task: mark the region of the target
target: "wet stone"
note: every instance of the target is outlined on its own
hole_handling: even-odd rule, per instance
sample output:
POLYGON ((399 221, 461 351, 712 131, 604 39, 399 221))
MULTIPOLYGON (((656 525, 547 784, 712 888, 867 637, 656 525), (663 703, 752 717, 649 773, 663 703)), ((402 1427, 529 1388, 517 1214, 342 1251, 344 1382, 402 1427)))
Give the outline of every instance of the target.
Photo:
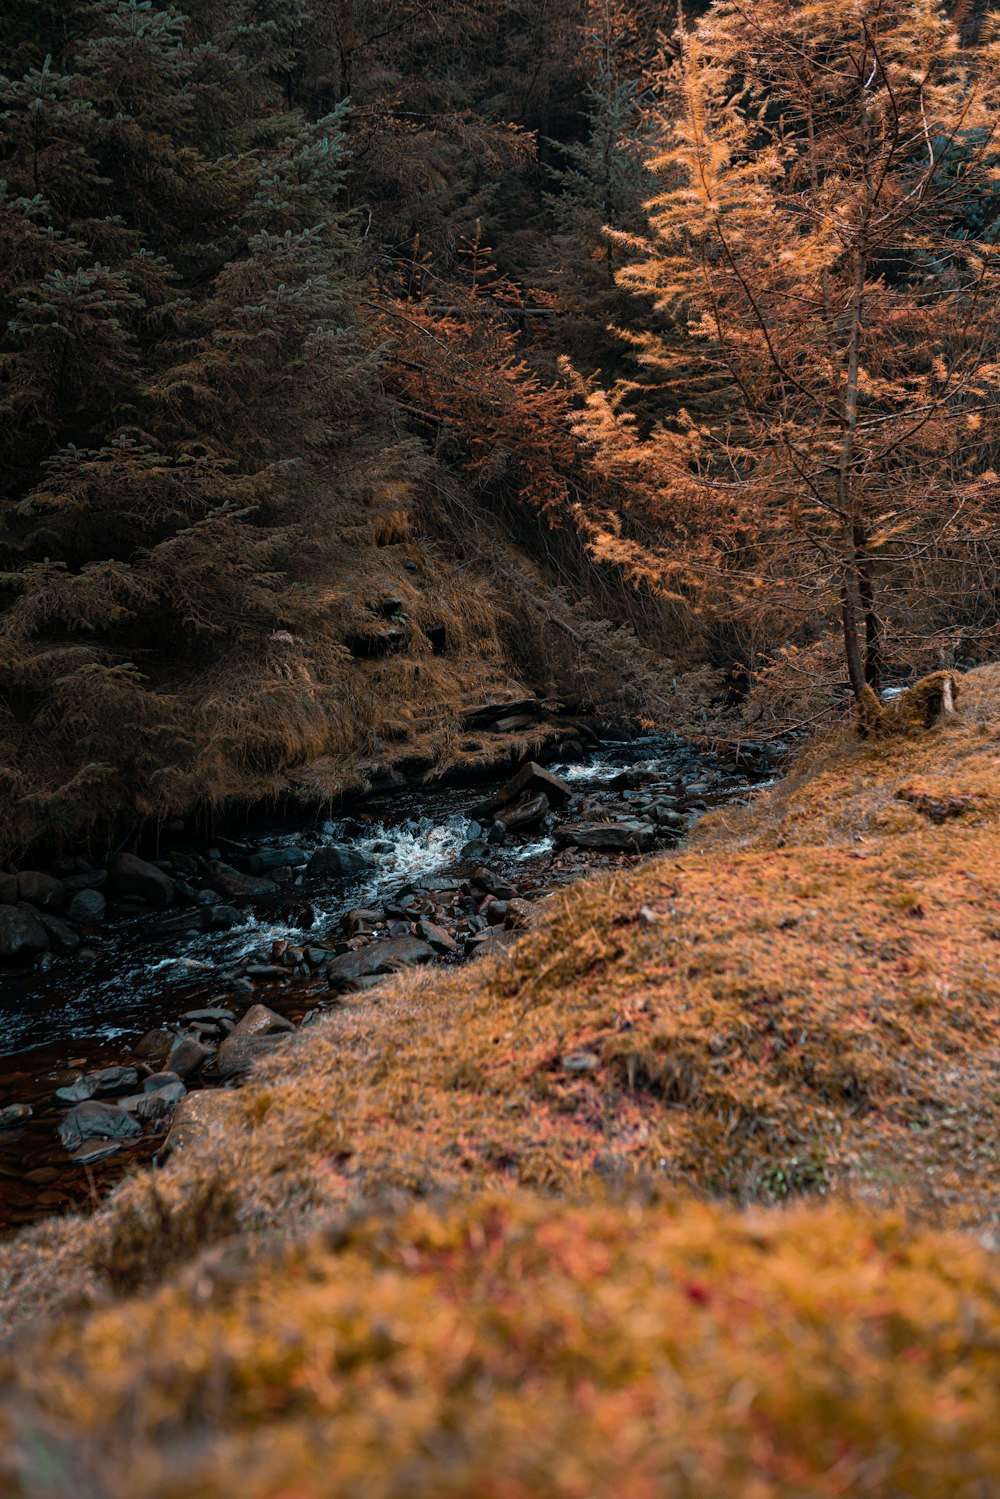
POLYGON ((77 1164, 84 1165, 91 1165, 108 1158, 118 1152, 121 1148, 120 1142, 105 1140, 83 1145, 71 1153, 70 1159, 77 1164))
POLYGON ((302 867, 307 864, 310 856, 305 849, 295 846, 288 846, 279 848, 263 849, 250 857, 248 862, 249 872, 254 875, 267 874, 281 869, 302 867))
POLYGON ((106 899, 99 889, 81 888, 74 893, 67 904, 65 914, 71 920, 80 924, 98 923, 103 920, 106 912, 106 899))
POLYGON ((112 862, 108 875, 108 886, 113 894, 142 901, 152 906, 166 906, 172 901, 174 893, 173 880, 160 868, 129 853, 119 853, 112 862))
POLYGON ((190 1036, 185 1036, 173 1047, 167 1058, 167 1070, 172 1071, 185 1081, 196 1075, 205 1065, 213 1054, 211 1048, 190 1036))
POLYGON ((436 923, 423 919, 418 924, 419 933, 430 945, 440 952, 447 953, 457 953, 458 945, 449 932, 436 923))
POLYGON ((28 1121, 32 1116, 33 1111, 30 1105, 23 1103, 16 1103, 0 1108, 0 1131, 13 1129, 28 1121))
POLYGON ((555 845, 558 850, 571 846, 594 851, 636 853, 647 852, 653 848, 655 840, 655 827, 647 822, 630 819, 616 822, 581 822, 564 824, 556 831, 555 845))
POLYGON ((156 1063, 164 1061, 174 1045, 177 1039, 174 1033, 161 1029, 148 1031, 133 1048, 133 1055, 145 1061, 156 1063))
POLYGON ((359 876, 371 871, 376 867, 374 861, 358 850, 347 846, 331 846, 317 849, 310 858, 307 867, 307 874, 313 878, 349 878, 359 876))
POLYGON ((531 903, 523 899, 513 899, 506 903, 506 909, 504 919, 504 926, 509 930, 521 930, 530 925, 534 916, 534 910, 531 903))
POLYGON ((125 1110, 110 1104, 90 1100, 76 1105, 59 1125, 59 1138, 66 1149, 72 1151, 83 1141, 94 1138, 122 1140, 136 1136, 140 1133, 140 1126, 125 1110))
POLYGON ((127 1093, 139 1083, 138 1070, 134 1067, 120 1066, 102 1069, 86 1075, 81 1075, 72 1084, 56 1089, 54 1096, 58 1102, 65 1104, 77 1104, 89 1099, 127 1093))
POLYGON ((518 894, 518 888, 502 876, 487 868, 481 866, 475 870, 471 878, 471 883, 478 886, 489 894, 500 900, 506 901, 515 898, 518 894))
POLYGON ((0 905, 0 958, 26 958, 47 950, 49 945, 48 935, 38 913, 29 906, 21 905, 0 905))
POLYGON ((216 1069, 220 1080, 227 1081, 250 1071, 257 1062, 270 1055, 289 1039, 289 1032, 277 1032, 254 1035, 238 1035, 234 1032, 220 1046, 216 1060, 216 1069))
POLYGON ((223 862, 217 861, 210 865, 210 875, 214 889, 229 899, 273 896, 278 893, 278 888, 271 879, 261 876, 244 874, 223 862))
POLYGON ((235 1024, 236 1016, 232 1010, 222 1007, 203 1007, 186 1011, 180 1016, 181 1024, 196 1023, 208 1023, 219 1024, 224 1023, 235 1024))
POLYGON ((412 936, 401 936, 373 944, 359 951, 345 954, 331 962, 325 970, 332 987, 345 986, 356 980, 383 974, 414 964, 432 962, 435 956, 434 950, 427 942, 412 936))
POLYGON ((70 924, 47 911, 39 911, 39 917, 48 935, 51 951, 65 955, 80 948, 81 942, 79 934, 70 924))
POLYGON ((141 1120, 148 1121, 163 1118, 172 1113, 187 1091, 185 1084, 178 1079, 153 1091, 140 1095, 134 1111, 141 1120))
POLYGON ((17 895, 19 900, 27 902, 40 910, 60 911, 65 903, 65 889, 61 880, 40 871, 21 871, 17 877, 17 895))
POLYGON ((262 1004, 256 1004, 249 1009, 236 1026, 229 1039, 235 1039, 275 1034, 279 1032, 292 1032, 295 1028, 294 1023, 262 1004))

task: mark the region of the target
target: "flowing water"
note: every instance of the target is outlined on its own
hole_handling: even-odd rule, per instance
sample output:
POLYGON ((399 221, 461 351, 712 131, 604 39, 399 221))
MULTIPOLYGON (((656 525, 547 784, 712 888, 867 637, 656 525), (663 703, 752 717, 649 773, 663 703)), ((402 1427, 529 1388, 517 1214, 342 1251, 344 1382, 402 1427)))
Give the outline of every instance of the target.
MULTIPOLYGON (((420 788, 383 800, 361 800, 331 820, 255 820, 242 834, 243 847, 262 853, 291 845, 307 851, 326 845, 350 846, 374 860, 374 868, 352 881, 290 877, 278 896, 229 901, 239 909, 239 921, 227 932, 158 933, 149 913, 113 917, 85 934, 86 948, 64 958, 47 957, 30 972, 0 971, 0 1107, 21 1101, 34 1107, 33 1119, 17 1130, 0 1133, 0 1230, 49 1212, 83 1207, 133 1162, 150 1159, 158 1142, 148 1136, 93 1172, 69 1162, 54 1133, 61 1115, 51 1095, 68 1073, 123 1062, 138 1038, 150 1029, 175 1024, 179 1015, 195 1006, 232 1003, 237 1012, 259 999, 297 1021, 331 1001, 327 985, 313 977, 254 980, 251 994, 245 974, 248 963, 269 964, 276 944, 304 945, 335 935, 347 910, 381 906, 408 885, 423 885, 454 871, 471 832, 469 809, 506 778, 474 788, 420 788)), ((628 817, 645 800, 668 794, 688 825, 709 805, 744 799, 767 775, 768 761, 761 757, 753 774, 732 768, 672 735, 603 743, 584 763, 551 766, 574 790, 573 817, 628 817)), ((531 897, 597 868, 622 862, 622 856, 556 853, 550 829, 490 849, 488 865, 531 897)), ((234 846, 223 839, 219 848, 226 859, 234 846)))

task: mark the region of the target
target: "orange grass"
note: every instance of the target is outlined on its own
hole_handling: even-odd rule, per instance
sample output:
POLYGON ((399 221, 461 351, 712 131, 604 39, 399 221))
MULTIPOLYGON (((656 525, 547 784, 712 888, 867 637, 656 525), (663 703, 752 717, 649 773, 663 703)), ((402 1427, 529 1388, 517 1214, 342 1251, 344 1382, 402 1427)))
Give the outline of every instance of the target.
POLYGON ((0 1364, 0 1482, 10 1495, 92 1493, 111 1499, 175 1499, 240 1493, 246 1499, 446 1499, 584 1499, 625 1494, 631 1499, 801 1499, 863 1494, 982 1499, 1000 1489, 1000 1267, 971 1240, 840 1207, 745 1215, 689 1203, 573 1202, 490 1195, 346 1217, 303 1241, 282 1245, 230 1244, 160 1291, 42 1329, 0 1364))
POLYGON ((847 732, 813 749, 790 778, 748 810, 709 818, 684 852, 561 891, 505 959, 400 977, 307 1028, 221 1109, 217 1123, 155 1176, 129 1180, 91 1220, 45 1224, 0 1250, 0 1303, 14 1324, 43 1309, 62 1314, 51 1332, 22 1331, 2 1379, 37 1440, 12 1461, 20 1483, 67 1443, 101 1493, 179 1494, 183 1461, 212 1496, 235 1460, 250 1494, 687 1495, 991 1495, 997 1488, 995 1429, 998 1354, 996 1265, 970 1243, 873 1214, 894 1203, 955 1228, 996 1224, 1000 1094, 1000 831, 996 798, 1000 667, 964 677, 958 718, 921 733, 906 725, 866 743, 847 732), (450 1207, 370 1220, 331 1247, 293 1248, 275 1271, 267 1238, 385 1195, 447 1197, 450 1207), (744 1216, 695 1204, 688 1189, 744 1204, 822 1192, 842 1198, 838 1207, 744 1216), (158 1451, 131 1489, 114 1487, 115 1433, 137 1454, 158 1451), (184 1267, 220 1238, 225 1272, 184 1267), (490 1260, 491 1236, 528 1247, 490 1260), (426 1252, 426 1236, 453 1244, 444 1261, 426 1252))

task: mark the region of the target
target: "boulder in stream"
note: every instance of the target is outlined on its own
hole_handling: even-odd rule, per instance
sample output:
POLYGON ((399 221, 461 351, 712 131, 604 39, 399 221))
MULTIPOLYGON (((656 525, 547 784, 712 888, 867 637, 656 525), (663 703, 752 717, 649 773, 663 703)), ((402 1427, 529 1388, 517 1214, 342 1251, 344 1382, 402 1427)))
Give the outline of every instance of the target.
POLYGON ((47 911, 40 911, 39 916, 48 936, 51 949, 55 952, 65 955, 78 949, 81 944, 81 939, 77 931, 65 921, 47 911))
POLYGON ((102 891, 91 888, 84 888, 76 891, 70 898, 65 914, 71 920, 80 924, 90 924, 103 921, 106 910, 106 901, 102 891))
POLYGON ((177 1150, 204 1143, 220 1127, 230 1122, 240 1107, 240 1100, 234 1092, 227 1090, 190 1092, 180 1103, 175 1111, 171 1125, 159 1157, 161 1161, 177 1150))
POLYGON ((155 1029, 146 1033, 133 1048, 134 1056, 155 1066, 162 1065, 178 1039, 175 1033, 162 1029, 155 1029))
POLYGON ((536 828, 543 822, 549 811, 549 798, 543 791, 533 795, 523 797, 515 803, 503 809, 503 824, 505 833, 524 832, 536 828))
POLYGON ((59 1127, 59 1139, 67 1150, 75 1150, 83 1141, 95 1138, 99 1139, 122 1140, 139 1135, 141 1130, 140 1124, 122 1108, 90 1099, 76 1105, 63 1120, 59 1127))
POLYGON ((359 850, 346 846, 328 846, 316 850, 308 861, 307 874, 313 878, 352 878, 362 876, 377 867, 373 860, 359 850))
POLYGON ((647 852, 653 848, 657 829, 650 823, 634 819, 626 819, 614 822, 586 822, 566 823, 559 828, 555 836, 555 847, 560 849, 572 846, 598 852, 611 852, 638 853, 647 852))
POLYGON ((0 1108, 0 1131, 14 1129, 31 1118, 33 1111, 31 1106, 25 1103, 16 1103, 0 1108))
POLYGON ((212 1049, 191 1036, 184 1036, 178 1040, 166 1059, 165 1069, 174 1072, 183 1080, 187 1081, 198 1073, 213 1055, 212 1049))
POLYGON ((252 898, 271 896, 278 894, 278 888, 272 880, 262 876, 244 874, 222 861, 215 861, 210 864, 210 877, 213 889, 223 894, 227 899, 252 898))
POLYGON ((282 1032, 286 1033, 294 1031, 295 1027, 293 1023, 266 1006, 258 1003, 249 1008, 230 1034, 228 1039, 253 1038, 282 1032))
POLYGON ((108 877, 108 887, 112 894, 141 900, 150 905, 160 907, 167 905, 172 901, 174 894, 174 882, 164 871, 133 854, 124 852, 116 855, 109 868, 108 877))
POLYGON ((62 881, 42 871, 30 870, 20 872, 17 877, 17 892, 19 901, 26 901, 39 909, 55 911, 61 910, 65 901, 65 889, 62 881))
MULTIPOLYGON (((544 794, 552 806, 562 806, 573 796, 572 788, 563 780, 537 763, 533 761, 527 764, 495 794, 472 808, 469 815, 481 822, 491 821, 506 808, 517 802, 526 795, 534 796, 544 794)), ((506 814, 501 820, 507 821, 506 814)))
POLYGON ((274 1051, 295 1029, 293 1023, 262 1004, 255 1004, 246 1013, 220 1046, 215 1064, 220 1077, 225 1080, 250 1070, 257 1061, 274 1051))
POLYGON ((139 1070, 133 1066, 113 1066, 79 1076, 71 1083, 55 1090, 55 1099, 61 1104, 76 1104, 97 1097, 127 1094, 137 1086, 139 1081, 139 1070))
POLYGON ((48 935, 38 913, 26 905, 0 905, 0 958, 28 958, 49 948, 48 935))
POLYGON ((334 959, 325 970, 332 986, 347 988, 353 981, 389 973, 410 965, 431 962, 435 957, 435 951, 429 943, 412 936, 399 936, 373 944, 354 952, 346 953, 334 959))

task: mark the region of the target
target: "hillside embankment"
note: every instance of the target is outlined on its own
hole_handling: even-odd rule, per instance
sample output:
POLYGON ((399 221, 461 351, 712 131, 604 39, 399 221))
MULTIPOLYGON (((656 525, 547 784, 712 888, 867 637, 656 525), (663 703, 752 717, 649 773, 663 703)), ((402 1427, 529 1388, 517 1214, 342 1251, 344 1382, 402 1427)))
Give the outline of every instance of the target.
POLYGON ((254 1495, 699 1496, 908 1495, 939 1499, 1000 1493, 1000 1263, 997 1259, 1000 1030, 1000 666, 961 677, 958 712, 926 729, 905 707, 868 740, 846 731, 813 747, 790 777, 747 810, 710 816, 680 853, 557 893, 510 953, 453 972, 406 975, 344 1003, 264 1063, 244 1089, 207 1095, 162 1171, 126 1182, 92 1219, 49 1223, 0 1249, 0 1297, 13 1334, 0 1358, 0 1480, 12 1494, 203 1495, 254 1495))

